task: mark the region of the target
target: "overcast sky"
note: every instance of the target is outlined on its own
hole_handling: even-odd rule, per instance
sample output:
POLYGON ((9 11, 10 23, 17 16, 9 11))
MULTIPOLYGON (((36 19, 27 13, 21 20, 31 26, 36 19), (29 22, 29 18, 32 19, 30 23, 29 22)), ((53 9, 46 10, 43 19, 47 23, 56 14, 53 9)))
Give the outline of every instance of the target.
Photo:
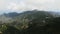
POLYGON ((36 9, 40 10, 53 11, 58 11, 56 10, 60 11, 60 0, 0 0, 0 13, 6 12, 10 12, 11 10, 11 12, 16 11, 20 12, 22 10, 31 10, 36 9), (7 10, 9 11, 4 11, 7 10))

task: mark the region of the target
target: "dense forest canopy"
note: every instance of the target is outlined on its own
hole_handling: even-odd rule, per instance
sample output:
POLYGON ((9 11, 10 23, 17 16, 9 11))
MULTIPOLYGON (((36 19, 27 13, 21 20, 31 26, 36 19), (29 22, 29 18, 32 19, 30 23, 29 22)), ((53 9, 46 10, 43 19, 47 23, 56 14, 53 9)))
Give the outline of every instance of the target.
POLYGON ((53 14, 50 13, 52 12, 43 11, 33 10, 31 11, 26 11, 22 13, 17 13, 15 12, 1 15, 0 18, 0 30, 2 33, 3 34, 60 34, 60 20, 59 22, 60 18, 60 15, 55 15, 55 13, 53 14))

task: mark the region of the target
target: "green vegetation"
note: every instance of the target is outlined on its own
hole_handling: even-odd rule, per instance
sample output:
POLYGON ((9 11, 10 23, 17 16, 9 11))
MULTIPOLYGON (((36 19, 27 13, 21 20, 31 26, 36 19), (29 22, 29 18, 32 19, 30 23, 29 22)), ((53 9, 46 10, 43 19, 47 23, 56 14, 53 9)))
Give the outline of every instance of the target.
MULTIPOLYGON (((60 21, 59 20, 60 20, 60 17, 56 17, 52 15, 49 12, 44 12, 44 11, 36 11, 35 9, 34 11, 28 11, 18 14, 18 16, 8 17, 8 18, 11 18, 7 21, 7 20, 5 21, 3 20, 5 23, 3 23, 2 21, 0 21, 1 24, 0 24, 0 30, 2 32, 2 34, 60 34, 60 21)), ((14 13, 15 14, 15 13, 14 13)), ((10 16, 11 16, 11 15, 10 16)), ((7 19, 7 18, 6 18, 7 19)))

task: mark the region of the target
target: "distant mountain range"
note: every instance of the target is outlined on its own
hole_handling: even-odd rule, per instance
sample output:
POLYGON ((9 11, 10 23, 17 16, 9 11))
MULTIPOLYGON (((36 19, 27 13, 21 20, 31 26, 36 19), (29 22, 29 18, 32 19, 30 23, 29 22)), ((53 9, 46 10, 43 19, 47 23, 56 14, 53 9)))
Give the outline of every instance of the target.
MULTIPOLYGON (((17 13, 17 12, 5 13, 3 15, 5 15, 6 17, 15 17, 21 15, 21 14, 31 14, 32 13, 38 12, 38 10, 32 10, 32 11, 25 11, 21 13, 17 13)), ((42 12, 46 12, 54 16, 54 17, 59 17, 60 16, 60 12, 53 12, 53 11, 42 11, 42 12)), ((41 12, 41 11, 40 11, 41 12)))
POLYGON ((16 18, 22 20, 20 19, 24 19, 27 18, 31 20, 32 19, 39 18, 52 17, 60 17, 60 12, 55 12, 43 11, 35 10, 31 10, 33 11, 25 11, 21 13, 13 12, 9 13, 5 13, 1 15, 0 16, 0 21, 5 22, 9 21, 7 22, 12 21, 16 20, 16 18))
POLYGON ((60 12, 56 11, 58 12, 48 12, 55 17, 60 17, 60 12))

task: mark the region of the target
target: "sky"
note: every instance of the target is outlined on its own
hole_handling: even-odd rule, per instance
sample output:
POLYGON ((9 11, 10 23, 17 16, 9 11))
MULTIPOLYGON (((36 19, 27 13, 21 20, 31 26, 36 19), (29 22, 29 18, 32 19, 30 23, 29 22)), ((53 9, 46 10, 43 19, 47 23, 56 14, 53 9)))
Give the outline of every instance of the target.
POLYGON ((35 9, 48 11, 60 11, 60 0, 0 0, 0 13, 9 12, 21 12, 25 10, 34 10, 35 9))

